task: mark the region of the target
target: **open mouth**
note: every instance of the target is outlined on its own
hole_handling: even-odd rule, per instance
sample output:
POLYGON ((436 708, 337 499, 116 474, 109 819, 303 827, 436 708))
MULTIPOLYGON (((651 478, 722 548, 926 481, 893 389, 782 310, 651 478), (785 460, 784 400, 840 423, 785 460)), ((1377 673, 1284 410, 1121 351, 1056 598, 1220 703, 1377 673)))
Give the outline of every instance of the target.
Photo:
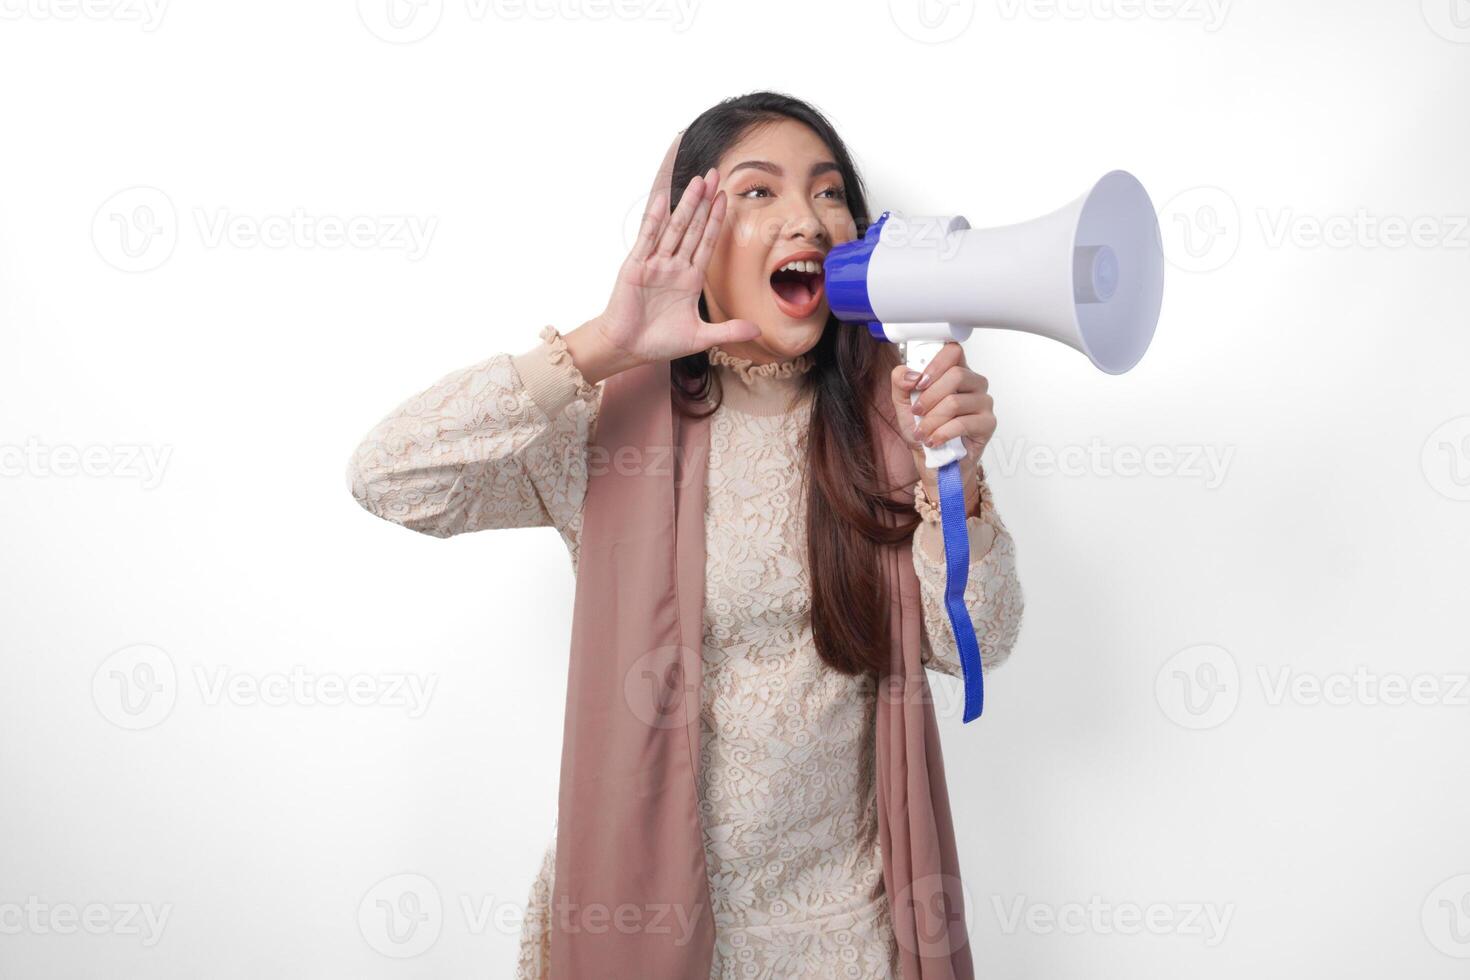
POLYGON ((818 257, 813 259, 798 259, 789 261, 770 275, 770 281, 777 305, 785 315, 795 319, 803 319, 815 313, 823 299, 824 279, 822 259, 818 257))

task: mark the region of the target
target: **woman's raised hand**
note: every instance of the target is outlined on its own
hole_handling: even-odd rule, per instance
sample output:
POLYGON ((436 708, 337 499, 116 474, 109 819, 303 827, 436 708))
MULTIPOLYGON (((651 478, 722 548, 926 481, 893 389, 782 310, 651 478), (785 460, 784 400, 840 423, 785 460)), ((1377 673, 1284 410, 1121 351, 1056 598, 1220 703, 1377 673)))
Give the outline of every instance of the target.
POLYGON ((645 361, 674 358, 702 351, 712 345, 753 339, 760 331, 751 321, 733 320, 713 325, 700 318, 698 302, 727 208, 727 195, 718 189, 718 171, 714 169, 692 179, 672 215, 668 209, 668 197, 661 191, 654 194, 642 219, 638 240, 621 268, 603 320, 609 340, 645 361))
POLYGON ((717 192, 719 175, 715 168, 691 180, 673 213, 669 213, 669 176, 678 139, 666 156, 643 216, 638 238, 621 267, 605 311, 567 336, 569 352, 589 384, 638 364, 671 359, 703 351, 713 345, 734 343, 758 337, 760 328, 752 321, 738 319, 709 324, 700 317, 698 302, 727 208, 726 194, 717 192))

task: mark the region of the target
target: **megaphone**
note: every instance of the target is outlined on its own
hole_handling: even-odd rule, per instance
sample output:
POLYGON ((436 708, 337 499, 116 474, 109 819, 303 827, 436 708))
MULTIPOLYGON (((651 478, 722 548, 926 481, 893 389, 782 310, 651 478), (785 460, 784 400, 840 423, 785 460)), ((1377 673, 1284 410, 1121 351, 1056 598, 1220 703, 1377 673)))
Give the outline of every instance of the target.
MULTIPOLYGON (((1164 262, 1156 214, 1146 190, 1132 174, 1115 169, 1069 205, 1025 223, 975 230, 962 215, 910 216, 886 210, 861 239, 834 246, 825 260, 824 286, 830 309, 840 321, 866 326, 878 339, 905 344, 907 366, 921 371, 947 340, 965 341, 975 327, 1017 330, 1049 337, 1084 353, 1101 371, 1118 375, 1135 367, 1151 343, 1162 303, 1164 262)), ((934 450, 926 449, 926 463, 935 468, 966 454, 959 438, 934 450)))
MULTIPOLYGON (((907 367, 921 372, 948 341, 965 341, 977 326, 1016 330, 1047 336, 1084 353, 1101 371, 1118 375, 1136 366, 1151 342, 1161 308, 1164 264, 1156 213, 1144 188, 1132 174, 1116 169, 1071 204, 1029 222, 989 229, 975 229, 960 215, 906 217, 897 212, 884 212, 859 240, 834 246, 825 259, 824 286, 830 309, 840 321, 866 326, 878 339, 904 344, 907 367)), ((925 463, 936 471, 946 562, 945 606, 959 653, 965 687, 964 723, 978 717, 983 710, 984 690, 978 640, 962 597, 970 559, 964 493, 957 461, 967 454, 958 436, 939 447, 924 447, 925 463)))

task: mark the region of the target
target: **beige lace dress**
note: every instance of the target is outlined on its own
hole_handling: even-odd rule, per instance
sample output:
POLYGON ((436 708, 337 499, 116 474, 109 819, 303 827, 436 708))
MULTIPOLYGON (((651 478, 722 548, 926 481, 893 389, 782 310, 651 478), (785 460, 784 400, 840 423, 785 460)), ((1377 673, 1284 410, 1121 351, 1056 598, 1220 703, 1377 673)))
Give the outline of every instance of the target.
MULTIPOLYGON (((896 980, 895 945, 883 886, 874 779, 874 685, 829 669, 817 656, 810 631, 804 499, 799 492, 810 401, 800 390, 810 358, 758 366, 716 348, 709 355, 722 383, 724 401, 712 418, 708 477, 699 800, 717 940, 711 978, 851 978, 896 980)), ((441 536, 492 528, 554 525, 569 549, 575 571, 587 470, 586 446, 596 420, 601 388, 584 382, 554 328, 546 327, 540 344, 520 356, 499 355, 447 376, 400 406, 371 432, 354 453, 348 473, 353 495, 371 513, 424 533, 441 536)), ((973 562, 965 595, 989 669, 1008 656, 1021 625, 1022 595, 1015 573, 1013 543, 982 483, 981 513, 968 519, 973 562)), ((916 505, 923 517, 913 551, 927 630, 923 651, 929 669, 959 677, 958 655, 943 605, 944 571, 937 513, 920 491, 916 505)), ((548 974, 554 826, 522 924, 517 979, 540 980, 548 974)))

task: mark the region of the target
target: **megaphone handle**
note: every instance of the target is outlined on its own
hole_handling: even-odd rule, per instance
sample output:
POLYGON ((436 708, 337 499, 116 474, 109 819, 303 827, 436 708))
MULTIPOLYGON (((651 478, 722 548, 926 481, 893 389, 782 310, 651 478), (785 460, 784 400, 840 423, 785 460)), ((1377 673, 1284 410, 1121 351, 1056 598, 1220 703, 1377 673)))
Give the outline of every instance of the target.
MULTIPOLYGON (((943 349, 944 341, 924 341, 912 340, 905 343, 905 358, 907 367, 922 374, 930 362, 943 349)), ((936 470, 946 464, 965 457, 967 453, 961 437, 955 437, 938 447, 924 447, 924 453, 926 466, 936 470)), ((922 393, 914 390, 910 395, 911 406, 916 402, 922 393)))

